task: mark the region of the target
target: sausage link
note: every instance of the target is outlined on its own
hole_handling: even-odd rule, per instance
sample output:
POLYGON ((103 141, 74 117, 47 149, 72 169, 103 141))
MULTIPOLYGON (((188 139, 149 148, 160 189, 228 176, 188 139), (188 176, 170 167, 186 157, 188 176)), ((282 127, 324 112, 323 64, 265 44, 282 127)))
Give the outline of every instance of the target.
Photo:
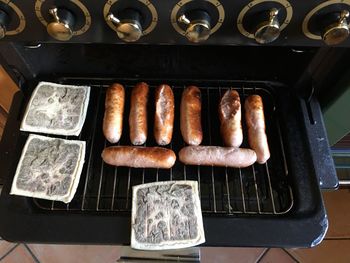
POLYGON ((256 160, 256 154, 253 150, 241 148, 231 147, 207 146, 188 146, 181 149, 179 153, 179 160, 185 164, 192 165, 220 166, 229 167, 242 168, 247 167, 253 164, 256 160))
POLYGON ((108 88, 106 92, 105 107, 105 112, 103 122, 103 132, 105 137, 108 141, 112 143, 116 143, 119 141, 122 134, 123 120, 124 105, 125 97, 125 93, 124 88, 121 84, 115 83, 108 88))
POLYGON ((164 148, 158 147, 146 147, 124 146, 112 146, 104 149, 102 153, 102 157, 104 161, 108 164, 116 166, 124 166, 136 168, 162 168, 167 169, 171 168, 174 164, 176 160, 176 155, 172 150, 164 148))
POLYGON ((161 85, 156 89, 155 96, 155 106, 154 129, 154 133, 155 139, 158 145, 166 145, 170 143, 172 138, 173 131, 174 115, 174 95, 172 90, 170 86, 166 85, 161 85))
POLYGON ((257 162, 261 164, 265 163, 270 157, 270 153, 266 134, 265 129, 265 121, 262 98, 258 95, 251 95, 246 99, 245 104, 245 112, 246 122, 248 130, 248 139, 250 147, 256 152, 257 156, 257 162))
POLYGON ((243 138, 243 134, 241 122, 241 107, 240 98, 238 92, 234 90, 227 90, 220 101, 219 108, 220 129, 223 141, 226 146, 238 147, 242 144, 243 138))
POLYGON ((129 119, 130 135, 130 139, 132 144, 137 145, 141 145, 145 143, 147 139, 147 107, 149 88, 147 84, 143 82, 137 84, 132 90, 131 97, 131 102, 129 119))
POLYGON ((198 145, 202 142, 203 136, 201 122, 201 93, 198 87, 194 86, 189 86, 183 91, 182 96, 180 108, 180 125, 181 133, 185 142, 190 145, 198 145))

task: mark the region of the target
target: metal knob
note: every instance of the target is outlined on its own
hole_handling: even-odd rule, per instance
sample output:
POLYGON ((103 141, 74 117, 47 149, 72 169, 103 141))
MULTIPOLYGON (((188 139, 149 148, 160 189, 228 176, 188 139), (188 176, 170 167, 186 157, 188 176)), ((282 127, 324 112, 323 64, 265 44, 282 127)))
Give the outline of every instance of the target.
POLYGON ((344 10, 338 15, 339 19, 334 23, 332 23, 328 26, 326 26, 322 33, 322 38, 324 42, 328 45, 335 45, 340 43, 347 39, 349 35, 349 25, 347 19, 349 16, 349 11, 345 10, 344 10))
POLYGON ((261 22, 256 28, 256 30, 254 36, 256 41, 261 44, 265 44, 270 43, 277 39, 279 37, 280 33, 280 26, 277 15, 278 15, 279 11, 274 8, 269 11, 268 16, 268 20, 261 22))
POLYGON ((187 25, 186 32, 185 30, 185 35, 188 40, 192 42, 197 43, 204 41, 208 39, 211 33, 211 30, 210 17, 208 13, 204 11, 198 10, 196 10, 189 13, 190 14, 185 14, 181 15, 178 19, 179 22, 187 25))
POLYGON ((4 11, 0 9, 0 39, 4 38, 6 35, 7 28, 6 30, 6 28, 8 24, 9 20, 9 15, 4 11))
POLYGON ((49 14, 53 17, 53 21, 48 24, 47 27, 47 31, 49 35, 58 40, 63 41, 67 41, 71 39, 73 35, 74 18, 74 15, 69 11, 65 9, 57 8, 53 8, 49 9, 49 14))
POLYGON ((111 21, 116 27, 117 34, 119 38, 126 42, 134 42, 138 40, 139 40, 143 33, 142 32, 142 27, 140 22, 141 16, 139 12, 135 10, 131 9, 126 9, 128 10, 123 10, 118 18, 111 13, 107 15, 107 20, 111 21))

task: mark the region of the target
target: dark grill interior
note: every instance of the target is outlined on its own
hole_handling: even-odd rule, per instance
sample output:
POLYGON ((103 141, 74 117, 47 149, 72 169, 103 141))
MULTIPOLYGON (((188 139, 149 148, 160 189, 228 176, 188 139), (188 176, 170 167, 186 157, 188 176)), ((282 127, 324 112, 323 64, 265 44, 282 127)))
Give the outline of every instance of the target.
MULTIPOLYGON (((274 215, 286 213, 292 208, 293 204, 292 190, 288 181, 288 169, 283 146, 283 138, 279 126, 278 109, 274 101, 273 89, 267 85, 246 83, 232 86, 237 89, 241 96, 242 110, 242 121, 244 133, 244 141, 242 147, 248 147, 244 115, 244 98, 250 94, 258 94, 262 96, 264 103, 268 139, 272 158, 264 165, 255 164, 247 168, 241 169, 214 167, 187 166, 178 161, 172 169, 139 169, 123 167, 113 167, 103 163, 100 155, 104 147, 110 145, 105 139, 102 132, 102 123, 104 112, 105 91, 108 85, 92 85, 88 113, 83 130, 79 137, 62 137, 69 139, 77 139, 86 141, 87 147, 84 167, 76 194, 71 203, 67 205, 60 202, 33 199, 34 206, 44 210, 88 213, 124 213, 129 214, 131 210, 131 194, 132 186, 150 182, 172 180, 198 180, 200 187, 200 195, 203 214, 220 214, 224 215, 245 214, 265 214, 274 215)), ((217 111, 218 104, 221 96, 230 85, 223 87, 211 85, 207 87, 201 86, 202 96, 202 122, 204 137, 202 145, 222 145, 219 129, 219 121, 217 111)), ((175 97, 175 119, 172 143, 169 147, 177 154, 184 145, 180 131, 179 110, 181 96, 184 86, 172 85, 175 97)), ((146 146, 156 146, 153 134, 154 92, 155 85, 150 85, 150 91, 148 117, 148 137, 146 146)), ((125 85, 126 95, 123 132, 119 145, 130 145, 128 126, 128 121, 131 85, 125 85)), ((29 133, 21 132, 21 136, 27 137, 29 133)))

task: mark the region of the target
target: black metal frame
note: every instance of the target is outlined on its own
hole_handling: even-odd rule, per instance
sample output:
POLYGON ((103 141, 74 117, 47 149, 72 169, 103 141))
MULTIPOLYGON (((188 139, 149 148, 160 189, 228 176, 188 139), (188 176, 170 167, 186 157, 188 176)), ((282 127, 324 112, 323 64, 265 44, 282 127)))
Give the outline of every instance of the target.
POLYGON ((322 97, 324 88, 319 78, 327 75, 327 84, 334 83, 336 76, 323 63, 332 52, 338 55, 333 57, 332 64, 340 68, 342 50, 309 48, 273 47, 173 46, 83 44, 61 44, 26 45, 19 43, 0 43, 0 62, 22 89, 15 96, 0 146, 0 177, 4 178, 5 182, 0 201, 0 235, 7 240, 14 241, 61 243, 99 243, 130 244, 130 218, 128 213, 122 214, 93 212, 88 214, 78 212, 68 213, 64 211, 45 211, 33 205, 32 199, 23 197, 8 195, 22 147, 19 139, 19 126, 25 105, 31 94, 31 88, 38 80, 57 81, 61 77, 77 77, 78 84, 98 84, 102 80, 109 83, 116 81, 148 81, 154 83, 166 82, 184 85, 196 83, 201 86, 231 86, 233 79, 241 79, 241 83, 263 80, 263 84, 274 87, 279 108, 279 118, 289 172, 289 183, 293 190, 294 206, 288 213, 275 217, 277 215, 207 216, 203 219, 206 233, 206 246, 260 246, 283 247, 305 247, 314 246, 321 242, 327 230, 328 222, 319 187, 321 181, 324 188, 336 188, 338 184, 329 149, 321 112, 317 99, 313 96, 322 97))
MULTIPOLYGON (((249 215, 235 216, 204 216, 204 225, 206 233, 206 246, 260 246, 283 247, 305 247, 314 246, 321 242, 328 227, 328 223, 317 178, 318 172, 315 167, 314 159, 319 157, 310 145, 314 143, 313 135, 308 131, 311 119, 322 119, 317 102, 310 104, 306 101, 297 97, 293 90, 278 83, 263 82, 274 88, 276 103, 278 104, 284 144, 289 171, 289 182, 293 188, 294 205, 289 212, 278 217, 274 215, 254 216, 249 215), (307 107, 302 106, 306 103, 307 107)), ((79 212, 68 213, 64 211, 44 211, 34 206, 30 198, 8 195, 16 166, 22 148, 19 139, 19 126, 21 119, 21 113, 28 97, 19 92, 15 98, 1 144, 0 159, 3 175, 6 180, 0 201, 0 209, 2 216, 0 220, 0 232, 2 237, 11 241, 68 243, 98 243, 129 244, 130 238, 130 219, 129 214, 100 213, 96 212, 87 214, 79 212)), ((191 80, 197 84, 208 85, 206 81, 198 82, 191 80)), ((232 82, 223 82, 219 84, 231 86, 232 82)), ((84 84, 84 80, 80 79, 79 83, 84 84)), ((328 172, 333 169, 328 167, 328 172)), ((186 83, 186 79, 181 81, 186 83)))

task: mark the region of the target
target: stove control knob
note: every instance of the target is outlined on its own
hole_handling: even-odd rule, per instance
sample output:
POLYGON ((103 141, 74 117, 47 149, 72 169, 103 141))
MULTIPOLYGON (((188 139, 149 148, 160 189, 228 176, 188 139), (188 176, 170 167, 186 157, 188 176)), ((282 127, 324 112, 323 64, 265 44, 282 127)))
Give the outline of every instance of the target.
POLYGON ((268 17, 268 19, 258 24, 255 31, 254 36, 255 40, 259 43, 261 44, 265 44, 270 43, 276 40, 279 36, 281 31, 279 22, 278 17, 277 18, 279 12, 277 9, 273 8, 266 13, 266 12, 262 13, 263 18, 264 17, 268 17))
POLYGON ((142 32, 142 28, 140 20, 141 20, 141 14, 137 11, 134 9, 124 9, 119 15, 119 17, 114 16, 112 13, 108 14, 107 19, 108 20, 112 22, 116 27, 117 34, 120 39, 126 42, 134 42, 138 40, 139 40, 143 33, 142 32))
POLYGON ((68 10, 67 9, 54 7, 54 8, 49 9, 49 12, 53 19, 53 21, 48 24, 47 27, 47 31, 49 35, 58 40, 63 41, 67 41, 71 39, 73 35, 73 28, 75 20, 74 15, 68 10))
POLYGON ((6 34, 6 28, 9 22, 9 18, 8 14, 4 11, 0 9, 0 39, 4 38, 6 34))
POLYGON ((200 10, 195 10, 188 12, 188 14, 184 14, 179 17, 178 20, 179 22, 184 24, 188 26, 187 27, 185 31, 185 35, 188 40, 192 42, 197 43, 207 40, 209 38, 211 31, 211 19, 208 13, 204 11, 200 10))
POLYGON ((329 25, 325 27, 322 33, 322 38, 324 42, 328 45, 335 45, 340 43, 347 39, 349 35, 349 26, 348 22, 349 12, 350 11, 344 10, 343 11, 337 14, 333 14, 333 16, 335 15, 337 21, 329 24, 329 25))

